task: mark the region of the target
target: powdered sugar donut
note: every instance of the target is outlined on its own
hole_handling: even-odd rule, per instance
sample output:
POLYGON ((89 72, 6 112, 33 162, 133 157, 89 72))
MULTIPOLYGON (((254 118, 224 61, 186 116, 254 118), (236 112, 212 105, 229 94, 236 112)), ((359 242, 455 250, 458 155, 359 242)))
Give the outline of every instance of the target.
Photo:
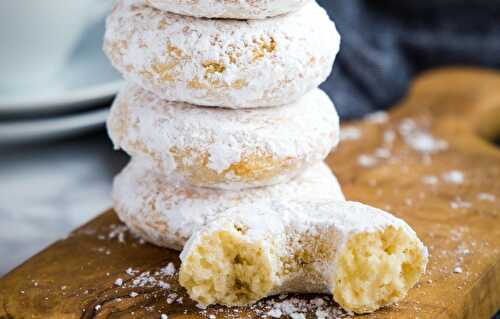
POLYGON ((241 108, 273 106, 291 103, 325 80, 330 73, 340 42, 340 37, 325 11, 314 1, 294 13, 269 19, 248 21, 234 20, 211 20, 183 16, 161 11, 134 1, 130 4, 120 0, 108 19, 104 45, 104 49, 115 67, 129 80, 155 93, 164 99, 191 103, 196 105, 241 108))
POLYGON ((168 178, 154 171, 150 162, 139 159, 133 159, 129 165, 115 178, 113 190, 113 200, 115 209, 121 220, 127 224, 132 231, 152 243, 180 251, 194 230, 227 209, 236 207, 256 201, 299 198, 303 199, 322 198, 328 198, 332 200, 345 200, 344 196, 336 179, 327 166, 321 162, 298 177, 288 183, 262 188, 257 188, 241 191, 228 191, 213 189, 192 187, 168 178))
POLYGON ((122 148, 133 156, 148 157, 154 161, 157 169, 167 175, 171 175, 192 185, 230 189, 237 189, 262 186, 285 182, 297 175, 305 169, 323 160, 339 141, 339 119, 331 100, 323 91, 316 89, 308 93, 297 102, 284 106, 272 108, 232 110, 219 108, 200 107, 179 102, 166 101, 131 83, 118 96, 114 103, 108 121, 108 131, 116 147, 122 148))
POLYGON ((189 16, 213 18, 242 19, 262 19, 288 13, 297 10, 311 0, 219 0, 178 0, 174 1, 170 0, 145 0, 146 3, 161 10, 189 16))
POLYGON ((275 201, 257 202, 229 209, 195 231, 186 244, 181 254, 180 284, 186 289, 192 299, 202 304, 248 305, 268 296, 285 293, 331 293, 333 297, 344 309, 358 313, 368 313, 402 300, 410 289, 414 286, 425 271, 428 260, 428 251, 416 234, 404 221, 378 209, 355 202, 324 200, 281 200, 275 201))

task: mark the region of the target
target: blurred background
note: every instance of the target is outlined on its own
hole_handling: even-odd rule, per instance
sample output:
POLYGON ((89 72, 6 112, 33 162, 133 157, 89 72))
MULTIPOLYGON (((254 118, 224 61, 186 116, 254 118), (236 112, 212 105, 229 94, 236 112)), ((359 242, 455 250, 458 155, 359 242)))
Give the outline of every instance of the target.
MULTIPOLYGON (((0 46, 11 50, 0 49, 0 197, 0 276, 55 240, 62 238, 71 230, 109 207, 112 178, 128 160, 125 154, 114 151, 104 129, 104 123, 110 104, 122 81, 109 64, 101 51, 105 15, 111 5, 111 1, 73 0, 51 0, 54 4, 27 9, 21 6, 35 1, 1 1, 0 6, 0 46), (25 13, 20 17, 11 16, 8 12, 14 9, 25 13), (20 30, 20 35, 13 38, 12 29, 20 30), (61 15, 69 10, 74 10, 71 14, 61 15)), ((411 80, 425 69, 448 65, 464 65, 500 68, 500 0, 443 0, 437 1, 397 0, 319 0, 335 21, 343 38, 342 48, 331 77, 323 86, 335 102, 343 119, 357 118, 374 111, 388 108, 404 96, 411 80)))

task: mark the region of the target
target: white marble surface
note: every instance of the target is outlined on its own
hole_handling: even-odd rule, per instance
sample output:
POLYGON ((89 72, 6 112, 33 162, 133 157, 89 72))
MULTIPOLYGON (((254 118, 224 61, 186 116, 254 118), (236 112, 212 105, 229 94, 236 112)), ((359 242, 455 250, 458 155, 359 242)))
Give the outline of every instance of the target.
POLYGON ((56 240, 65 237, 70 231, 111 206, 110 195, 112 178, 121 169, 128 159, 123 153, 113 151, 112 146, 103 129, 101 132, 88 136, 74 138, 66 140, 20 146, 0 147, 0 276, 56 240))

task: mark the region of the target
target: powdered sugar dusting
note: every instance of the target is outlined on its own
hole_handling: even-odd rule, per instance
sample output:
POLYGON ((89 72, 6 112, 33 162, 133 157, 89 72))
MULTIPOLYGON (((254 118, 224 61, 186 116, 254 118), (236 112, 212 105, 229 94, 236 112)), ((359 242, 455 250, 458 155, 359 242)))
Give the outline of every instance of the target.
POLYGON ((218 18, 241 19, 261 19, 279 15, 294 11, 298 9, 311 0, 248 0, 234 1, 202 0, 197 1, 187 0, 178 0, 174 2, 170 0, 147 0, 148 3, 157 8, 164 11, 174 12, 179 14, 199 17, 218 18))
POLYGON ((356 140, 360 139, 362 135, 362 133, 360 129, 355 127, 342 127, 340 131, 340 141, 343 141, 356 140))
POLYGON ((311 91, 294 104, 274 108, 243 110, 230 110, 198 107, 188 104, 165 101, 134 85, 130 85, 120 93, 113 106, 108 121, 108 131, 115 144, 134 156, 148 157, 156 163, 165 175, 174 175, 179 179, 198 185, 230 189, 261 186, 287 181, 302 170, 323 160, 339 142, 339 118, 331 101, 325 93, 318 89, 311 91), (269 158, 273 160, 269 165, 279 165, 276 175, 265 181, 252 181, 235 174, 231 167, 245 161, 254 161, 255 158, 269 158), (222 174, 223 181, 210 183, 206 181, 194 180, 192 176, 198 169, 206 169, 215 174, 222 174), (181 154, 182 161, 176 163, 176 158, 181 154), (179 165, 184 165, 183 169, 179 170, 179 165), (287 171, 282 167, 290 167, 287 171), (204 166, 205 158, 208 163, 204 166))
POLYGON ((387 122, 389 118, 389 115, 384 111, 378 111, 369 114, 364 117, 364 121, 365 120, 372 123, 379 124, 383 124, 387 122))
MULTIPOLYGON (((285 291, 312 293, 330 293, 333 289, 331 281, 334 265, 329 258, 314 258, 315 262, 304 268, 282 263, 282 260, 291 261, 297 253, 306 249, 309 239, 316 244, 320 240, 322 246, 332 250, 332 258, 354 234, 384 230, 388 227, 393 227, 402 231, 418 246, 419 262, 416 266, 419 273, 424 271, 427 263, 427 250, 418 238, 416 234, 404 221, 378 209, 354 202, 323 199, 307 201, 290 200, 288 201, 278 200, 270 202, 256 202, 251 204, 229 209, 209 222, 192 235, 186 244, 180 256, 182 263, 189 263, 190 257, 197 252, 199 247, 204 244, 205 237, 218 233, 235 231, 233 225, 238 225, 245 229, 242 240, 249 243, 257 243, 261 248, 262 253, 271 263, 275 263, 273 271, 277 274, 272 283, 272 292, 277 293, 285 291), (287 267, 295 270, 286 272, 287 267)), ((295 309, 289 310, 283 307, 278 310, 289 313, 296 313, 295 309)), ((321 254, 330 255, 329 251, 325 251, 321 254)))
POLYGON ((477 196, 479 200, 484 201, 495 202, 496 200, 496 196, 492 194, 486 193, 479 193, 477 196))
POLYGON ((262 188, 254 188, 241 191, 226 191, 214 189, 193 187, 164 176, 153 169, 148 161, 144 162, 140 158, 133 160, 115 179, 113 190, 113 199, 115 208, 120 218, 128 224, 131 229, 158 245, 180 250, 195 228, 202 225, 227 209, 258 201, 281 199, 285 200, 299 197, 303 199, 326 198, 345 200, 338 181, 326 165, 321 163, 306 171, 300 176, 288 183, 262 188), (154 202, 154 207, 149 203, 154 202))
POLYGON ((453 170, 448 172, 447 172, 442 175, 444 181, 448 183, 457 184, 462 184, 464 181, 464 176, 463 172, 457 170, 453 170))
MULTIPOLYGON (((237 108, 276 106, 293 102, 324 81, 330 73, 340 45, 340 37, 328 15, 315 1, 311 1, 297 12, 268 19, 242 21, 222 19, 214 20, 193 18, 160 11, 135 1, 131 4, 120 0, 107 21, 104 49, 114 65, 128 81, 138 84, 166 100, 187 102, 198 105, 237 108)), ((177 5, 180 1, 170 2, 177 5)))
POLYGON ((403 138, 406 144, 416 151, 419 152, 429 154, 435 153, 444 150, 448 149, 448 144, 445 140, 439 139, 435 137, 428 131, 421 127, 417 126, 416 122, 412 119, 407 118, 403 119, 399 125, 399 132, 403 138))

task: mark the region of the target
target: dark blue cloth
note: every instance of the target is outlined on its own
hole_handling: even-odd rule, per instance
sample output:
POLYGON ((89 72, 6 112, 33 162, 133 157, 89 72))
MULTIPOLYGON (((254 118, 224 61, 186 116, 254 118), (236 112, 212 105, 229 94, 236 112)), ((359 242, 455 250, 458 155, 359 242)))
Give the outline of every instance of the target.
POLYGON ((476 65, 496 68, 500 67, 500 0, 376 0, 317 0, 321 5, 327 9, 331 17, 335 21, 342 36, 341 51, 334 67, 334 71, 328 81, 322 85, 335 102, 342 117, 349 118, 360 116, 370 111, 388 108, 405 95, 411 79, 424 70, 445 65, 476 65))

